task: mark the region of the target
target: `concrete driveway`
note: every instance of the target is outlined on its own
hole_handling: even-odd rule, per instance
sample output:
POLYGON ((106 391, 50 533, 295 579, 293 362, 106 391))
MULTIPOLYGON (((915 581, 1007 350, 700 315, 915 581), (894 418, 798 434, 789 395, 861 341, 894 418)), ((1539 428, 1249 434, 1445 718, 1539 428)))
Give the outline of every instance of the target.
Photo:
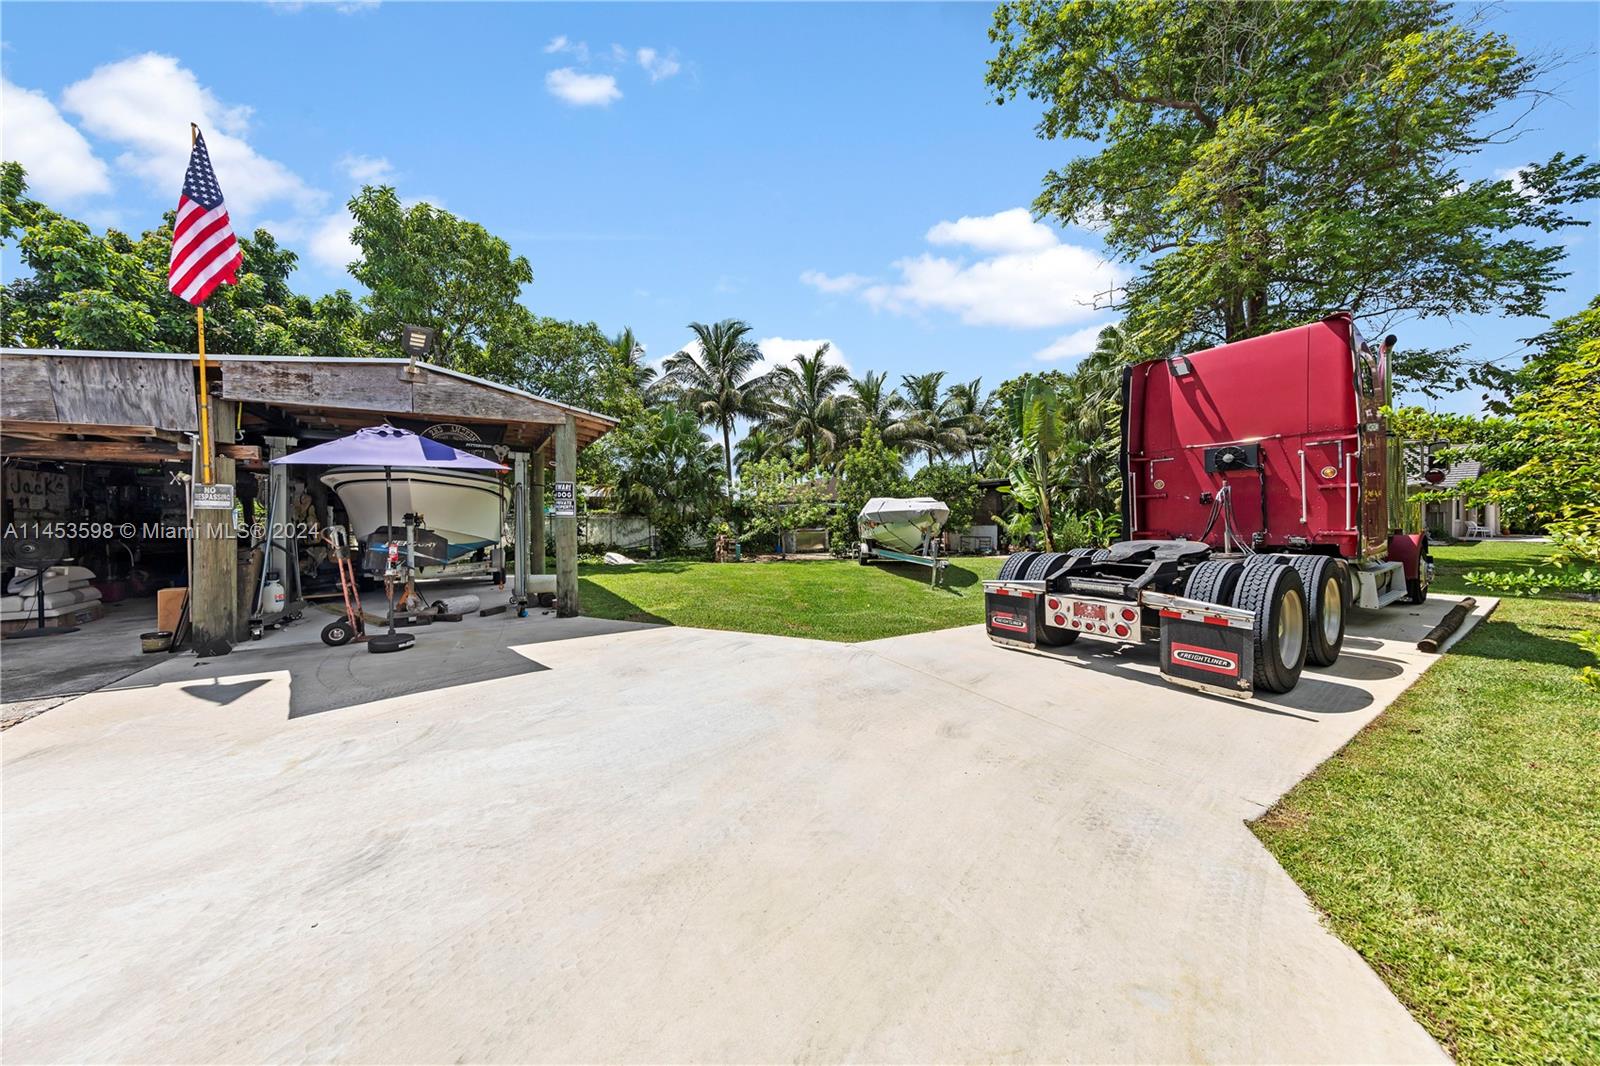
POLYGON ((698 630, 539 618, 420 633, 417 650, 390 657, 314 645, 168 662, 4 733, 4 1057, 9 1061, 1025 1061, 1434 1062, 1445 1056, 1356 955, 1337 940, 1243 824, 1347 740, 1428 664, 1410 645, 1448 606, 1441 601, 1360 618, 1338 670, 1308 675, 1292 696, 1241 704, 1164 685, 1148 658, 1068 648, 1075 665, 992 648, 976 626, 852 646, 698 630))

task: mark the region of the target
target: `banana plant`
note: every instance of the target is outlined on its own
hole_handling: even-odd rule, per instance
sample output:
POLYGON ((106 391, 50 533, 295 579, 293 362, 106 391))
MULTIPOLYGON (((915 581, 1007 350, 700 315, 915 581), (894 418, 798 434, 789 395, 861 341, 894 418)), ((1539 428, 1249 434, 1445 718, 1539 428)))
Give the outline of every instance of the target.
POLYGON ((1009 398, 1004 413, 1011 430, 1009 473, 1012 494, 1021 506, 1037 513, 1047 552, 1055 550, 1053 511, 1053 487, 1068 443, 1059 398, 1049 384, 1039 380, 1030 380, 1024 388, 1009 398))

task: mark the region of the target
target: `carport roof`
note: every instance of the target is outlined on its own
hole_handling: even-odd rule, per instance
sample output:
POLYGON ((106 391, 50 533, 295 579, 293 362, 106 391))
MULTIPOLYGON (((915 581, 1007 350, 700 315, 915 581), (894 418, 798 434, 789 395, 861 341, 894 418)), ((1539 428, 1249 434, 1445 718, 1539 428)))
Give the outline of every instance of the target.
MULTIPOLYGON (((575 421, 580 450, 617 425, 611 417, 447 368, 420 362, 412 375, 404 359, 207 354, 221 380, 214 395, 246 405, 251 427, 270 433, 274 416, 309 427, 344 431, 392 418, 504 425, 506 444, 535 449, 570 415, 575 421)), ((194 354, 0 348, 5 390, 0 409, 8 433, 162 436, 196 429, 193 374, 183 372, 199 358, 194 354)))

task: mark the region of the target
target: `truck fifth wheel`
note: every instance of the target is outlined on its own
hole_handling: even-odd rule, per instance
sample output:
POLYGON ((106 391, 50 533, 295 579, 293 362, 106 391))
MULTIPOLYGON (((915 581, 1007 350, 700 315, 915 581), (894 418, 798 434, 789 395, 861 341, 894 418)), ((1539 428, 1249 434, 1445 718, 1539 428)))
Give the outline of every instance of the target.
POLYGON ((1014 553, 985 587, 987 632, 997 645, 1031 651, 1088 638, 1124 644, 1159 644, 1162 674, 1175 683, 1236 696, 1292 690, 1305 666, 1329 666, 1338 659, 1350 608, 1377 609, 1399 601, 1422 603, 1433 575, 1426 534, 1404 528, 1405 483, 1401 440, 1388 430, 1383 412, 1390 399, 1392 335, 1375 347, 1362 338, 1349 314, 1338 313, 1319 322, 1187 355, 1133 365, 1124 370, 1121 466, 1124 486, 1122 520, 1130 539, 1099 549, 1014 553))

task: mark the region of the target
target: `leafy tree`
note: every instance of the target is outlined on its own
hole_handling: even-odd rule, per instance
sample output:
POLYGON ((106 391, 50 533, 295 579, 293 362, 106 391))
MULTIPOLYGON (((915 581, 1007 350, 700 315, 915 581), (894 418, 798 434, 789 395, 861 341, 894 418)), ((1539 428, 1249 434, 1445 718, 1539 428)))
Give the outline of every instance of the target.
POLYGON ((695 527, 703 524, 720 502, 717 447, 703 434, 699 420, 691 413, 666 404, 645 414, 633 431, 623 437, 624 444, 618 458, 616 494, 621 509, 647 518, 669 552, 680 550, 695 527))
POLYGON ((735 446, 734 453, 736 470, 742 472, 747 465, 777 454, 786 454, 788 442, 777 438, 774 434, 760 426, 753 426, 735 446))
POLYGON ((948 390, 947 401, 950 411, 959 421, 963 433, 972 471, 982 469, 978 452, 988 448, 993 429, 992 424, 995 412, 993 397, 983 393, 981 378, 975 378, 969 382, 959 383, 948 390))
POLYGON ((904 399, 897 390, 886 388, 886 373, 868 371, 860 378, 853 379, 846 385, 849 414, 848 429, 852 443, 860 438, 864 429, 870 425, 881 437, 895 424, 904 408, 904 399))
POLYGON ((509 245, 479 225, 423 202, 405 208, 392 186, 366 186, 348 204, 354 223, 351 240, 361 249, 361 257, 349 265, 351 274, 369 289, 367 331, 374 340, 393 345, 403 324, 427 325, 437 331, 432 361, 453 369, 488 342, 492 332, 515 307, 522 287, 534 279, 527 259, 512 255, 509 245))
POLYGON ((1008 469, 1010 491, 1021 509, 1035 513, 1048 551, 1055 551, 1055 497, 1060 465, 1066 453, 1067 443, 1066 429, 1057 392, 1048 379, 1030 378, 1004 397, 1003 413, 1009 430, 1008 469))
POLYGON ((902 394, 904 398, 904 409, 899 420, 884 434, 887 438, 924 452, 929 462, 934 462, 942 453, 958 451, 966 446, 965 424, 962 415, 950 402, 949 395, 940 393, 946 371, 902 376, 902 394))
POLYGON ((857 518, 863 506, 874 497, 905 497, 909 491, 901 455, 886 443, 875 428, 869 425, 863 429, 861 439, 843 454, 837 479, 837 502, 829 523, 830 543, 835 554, 849 554, 860 541, 857 518))
POLYGON ((843 365, 826 361, 830 345, 825 342, 810 355, 797 355, 790 365, 781 366, 771 373, 771 397, 763 425, 774 437, 799 443, 802 447, 802 463, 807 468, 817 465, 825 453, 833 452, 843 428, 845 406, 837 391, 851 379, 843 365))
MULTIPOLYGON (((1463 180, 1459 166, 1484 148, 1515 135, 1521 117, 1490 130, 1496 107, 1535 96, 1541 65, 1518 55, 1510 40, 1439 0, 1373 0, 1363 3, 1070 3, 1063 0, 1006 0, 997 9, 990 38, 1000 45, 986 77, 1001 104, 1020 93, 1043 103, 1041 138, 1098 142, 1101 148, 1048 173, 1034 210, 1062 221, 1097 227, 1115 258, 1140 267, 1126 291, 1127 326, 1141 347, 1157 354, 1254 336, 1348 308, 1379 334, 1396 318, 1488 313, 1537 316, 1562 277, 1563 246, 1524 237, 1582 224, 1568 209, 1600 193, 1600 166, 1562 154, 1523 168, 1517 179, 1463 180)), ((1396 371, 1429 393, 1460 382, 1460 349, 1413 353, 1396 371)))
POLYGON ((721 430, 727 492, 731 499, 734 485, 731 433, 738 418, 757 420, 764 414, 769 384, 765 376, 752 376, 763 355, 748 335, 752 328, 745 322, 729 319, 713 324, 691 323, 689 327, 699 344, 700 355, 684 349, 667 358, 663 366, 662 389, 693 408, 704 423, 716 425, 721 430))
MULTIPOLYGON (((5 286, 3 335, 6 345, 132 351, 193 351, 196 343, 195 309, 166 290, 173 215, 168 212, 162 225, 136 239, 113 229, 101 234, 27 196, 25 174, 18 164, 0 166, 0 240, 17 246, 20 262, 32 272, 5 286)), ((362 333, 362 312, 348 292, 340 290, 314 301, 291 291, 288 282, 298 257, 278 244, 269 232, 261 230, 240 239, 243 261, 236 285, 219 287, 205 303, 208 350, 219 353, 283 355, 368 355, 372 352, 362 333)))
POLYGON ((657 370, 644 362, 645 352, 631 328, 626 327, 610 341, 616 362, 631 368, 634 387, 642 394, 649 395, 658 375, 657 370))
POLYGON ((1467 505, 1498 503, 1504 513, 1521 515, 1524 521, 1547 529, 1557 547, 1556 560, 1600 564, 1600 300, 1598 296, 1583 312, 1557 322, 1551 332, 1553 357, 1532 359, 1531 386, 1511 397, 1509 414, 1481 418, 1427 412, 1419 408, 1405 408, 1393 413, 1392 425, 1409 439, 1440 441, 1449 445, 1441 459, 1473 458, 1483 463, 1483 473, 1446 492, 1428 492, 1422 498, 1460 497, 1467 505))
POLYGON ((778 539, 791 530, 817 527, 826 522, 831 510, 829 495, 831 480, 819 470, 793 464, 786 456, 774 455, 740 467, 740 502, 745 518, 743 536, 759 544, 778 539))
POLYGON ((945 528, 952 531, 969 529, 973 523, 982 494, 976 473, 969 467, 960 463, 935 462, 923 465, 912 476, 909 488, 911 495, 932 497, 943 502, 950 508, 945 528))

